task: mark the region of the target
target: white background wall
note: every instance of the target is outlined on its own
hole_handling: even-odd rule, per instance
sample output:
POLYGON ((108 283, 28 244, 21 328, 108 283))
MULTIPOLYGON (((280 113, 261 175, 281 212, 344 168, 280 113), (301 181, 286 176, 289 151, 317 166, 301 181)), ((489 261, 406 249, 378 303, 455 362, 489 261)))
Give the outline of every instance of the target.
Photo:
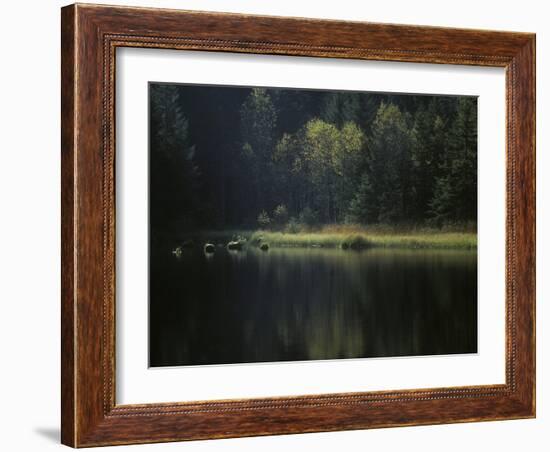
MULTIPOLYGON (((62 449, 59 444, 60 292, 60 192, 60 128, 59 9, 65 2, 27 0, 6 2, 2 6, 0 88, 0 299, 3 309, 0 319, 0 449, 8 451, 41 451, 62 449)), ((489 449, 503 451, 523 450, 538 451, 548 450, 549 440, 542 437, 550 431, 550 400, 547 380, 549 334, 544 329, 550 310, 544 305, 550 289, 549 279, 544 277, 548 269, 549 242, 544 232, 550 228, 548 201, 550 196, 549 159, 547 151, 550 134, 542 125, 549 123, 550 83, 550 31, 547 26, 550 15, 545 8, 546 2, 534 0, 512 1, 394 1, 360 2, 356 0, 318 1, 281 0, 270 2, 258 0, 161 0, 113 0, 120 4, 386 22, 537 32, 537 65, 538 229, 537 341, 538 345, 538 411, 536 420, 513 421, 270 437, 124 447, 115 450, 200 451, 361 450, 456 451, 489 449)))

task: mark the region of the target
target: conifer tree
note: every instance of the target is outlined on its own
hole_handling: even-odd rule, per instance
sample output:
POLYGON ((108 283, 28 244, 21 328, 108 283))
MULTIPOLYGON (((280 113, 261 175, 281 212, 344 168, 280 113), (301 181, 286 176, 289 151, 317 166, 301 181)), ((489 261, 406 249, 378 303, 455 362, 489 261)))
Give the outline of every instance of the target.
POLYGON ((151 153, 150 164, 151 222, 163 228, 169 227, 171 222, 191 217, 190 213, 199 213, 200 207, 197 197, 198 178, 199 172, 194 162, 195 156, 195 147, 190 145, 188 135, 188 121, 184 115, 179 104, 179 95, 178 88, 173 85, 167 85, 151 84, 150 128, 153 132, 150 136, 150 143, 151 153))

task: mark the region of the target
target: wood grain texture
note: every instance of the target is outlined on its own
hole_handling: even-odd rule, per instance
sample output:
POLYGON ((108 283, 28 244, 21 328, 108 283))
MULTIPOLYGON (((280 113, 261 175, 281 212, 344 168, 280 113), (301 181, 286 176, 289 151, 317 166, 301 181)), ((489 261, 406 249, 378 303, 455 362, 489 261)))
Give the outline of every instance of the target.
POLYGON ((74 252, 75 248, 74 231, 75 220, 74 215, 74 197, 75 119, 75 66, 74 51, 75 47, 74 12, 73 8, 62 9, 62 24, 61 35, 62 49, 61 53, 62 91, 61 105, 62 117, 61 144, 61 172, 62 176, 61 185, 61 225, 62 229, 61 252, 62 259, 61 284, 62 317, 61 322, 61 387, 62 391, 61 410, 63 417, 61 433, 61 439, 64 444, 75 444, 75 428, 74 430, 76 388, 74 384, 75 368, 74 355, 75 333, 75 324, 73 320, 76 312, 73 304, 76 299, 74 292, 74 252))
POLYGON ((535 38, 533 34, 240 15, 76 4, 62 9, 62 443, 75 447, 290 433, 534 417, 535 413, 535 38), (506 384, 501 385, 220 401, 119 406, 115 402, 115 173, 115 110, 114 99, 116 48, 123 46, 287 55, 505 67, 506 71, 507 126, 506 311, 506 384))

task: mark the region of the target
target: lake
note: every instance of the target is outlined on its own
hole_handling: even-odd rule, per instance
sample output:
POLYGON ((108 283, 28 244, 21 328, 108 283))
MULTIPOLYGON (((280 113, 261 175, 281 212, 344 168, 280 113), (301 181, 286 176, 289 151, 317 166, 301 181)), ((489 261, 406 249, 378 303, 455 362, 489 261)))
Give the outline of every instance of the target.
POLYGON ((214 254, 207 255, 200 249, 186 249, 179 258, 166 249, 152 249, 150 263, 149 366, 170 366, 408 356, 477 353, 477 251, 369 249, 361 251, 307 248, 272 248, 266 252, 250 247, 240 251, 230 251, 218 246, 214 254))

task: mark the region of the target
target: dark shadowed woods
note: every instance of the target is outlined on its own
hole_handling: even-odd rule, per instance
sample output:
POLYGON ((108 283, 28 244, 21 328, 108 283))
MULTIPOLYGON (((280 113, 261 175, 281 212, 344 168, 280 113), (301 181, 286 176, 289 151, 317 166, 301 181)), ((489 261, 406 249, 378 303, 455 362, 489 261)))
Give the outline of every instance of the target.
POLYGON ((477 207, 477 99, 473 97, 383 94, 359 92, 200 86, 150 83, 150 217, 153 234, 173 228, 190 231, 200 229, 256 228, 295 231, 327 224, 394 225, 399 224, 436 227, 475 224, 477 207))

